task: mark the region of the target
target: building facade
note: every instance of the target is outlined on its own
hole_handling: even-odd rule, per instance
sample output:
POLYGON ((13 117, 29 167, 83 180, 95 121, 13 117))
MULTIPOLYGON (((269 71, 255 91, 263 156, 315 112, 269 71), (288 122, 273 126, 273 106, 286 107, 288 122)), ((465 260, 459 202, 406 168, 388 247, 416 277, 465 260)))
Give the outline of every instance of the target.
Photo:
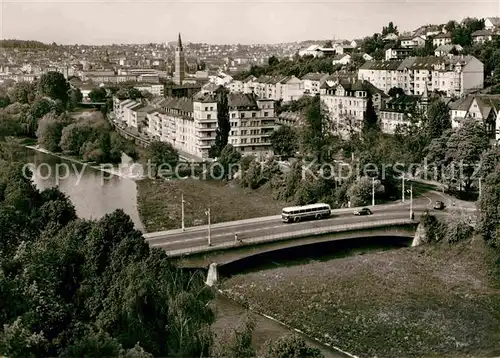
POLYGON ((470 95, 460 99, 460 100, 450 103, 450 115, 452 123, 452 128, 458 128, 462 126, 464 122, 474 120, 484 124, 491 139, 493 139, 497 142, 500 141, 500 95, 482 95, 470 95))
POLYGON ((369 97, 371 97, 375 111, 378 112, 383 106, 384 101, 389 97, 367 81, 357 80, 353 79, 351 80, 342 80, 336 85, 326 89, 324 93, 320 97, 328 112, 334 126, 333 130, 346 138, 350 133, 361 130, 363 121, 365 114, 369 97))
MULTIPOLYGON (((167 142, 182 153, 188 154, 201 160, 209 158, 209 149, 215 144, 216 132, 218 125, 218 98, 216 92, 202 91, 190 98, 175 98, 171 97, 160 100, 153 100, 147 104, 132 100, 121 100, 114 97, 114 113, 120 125, 128 128, 135 133, 143 134, 151 139, 167 142)), ((269 137, 278 124, 275 115, 273 99, 258 98, 254 93, 229 93, 228 101, 231 130, 227 141, 244 155, 254 155, 262 159, 273 154, 269 137)))
POLYGON ((421 95, 426 91, 440 91, 445 93, 447 97, 459 97, 484 87, 484 65, 476 58, 472 56, 451 56, 441 57, 429 56, 427 57, 410 57, 400 61, 395 60, 387 61, 370 61, 361 66, 358 72, 358 79, 367 80, 376 87, 387 93, 393 87, 402 88, 407 95, 421 95))

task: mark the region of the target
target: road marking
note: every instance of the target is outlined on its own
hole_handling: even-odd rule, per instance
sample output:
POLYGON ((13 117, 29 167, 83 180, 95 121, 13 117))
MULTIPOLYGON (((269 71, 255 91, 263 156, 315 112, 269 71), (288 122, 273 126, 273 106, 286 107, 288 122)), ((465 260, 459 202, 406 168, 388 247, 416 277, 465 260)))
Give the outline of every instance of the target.
POLYGON ((432 205, 432 199, 425 195, 422 196, 428 199, 427 200, 430 202, 425 206, 428 207, 432 205))

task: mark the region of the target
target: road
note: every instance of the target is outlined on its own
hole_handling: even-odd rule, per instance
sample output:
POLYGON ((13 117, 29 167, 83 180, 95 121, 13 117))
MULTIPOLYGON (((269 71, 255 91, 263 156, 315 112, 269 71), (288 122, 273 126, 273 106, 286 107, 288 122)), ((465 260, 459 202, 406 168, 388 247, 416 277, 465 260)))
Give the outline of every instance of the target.
MULTIPOLYGON (((405 203, 371 207, 373 215, 361 217, 353 215, 353 209, 333 210, 331 218, 320 220, 314 220, 288 224, 282 222, 278 216, 249 220, 244 223, 225 223, 211 227, 211 244, 215 246, 226 243, 234 242, 236 233, 241 240, 305 229, 320 228, 335 225, 343 225, 362 221, 366 222, 383 220, 404 219, 409 218, 409 201, 405 203)), ((207 245, 208 241, 208 226, 187 228, 185 232, 175 230, 154 236, 150 236, 146 238, 150 246, 163 248, 168 251, 187 249, 207 245)), ((450 205, 451 201, 447 202, 447 198, 443 194, 435 192, 430 192, 413 201, 413 210, 417 216, 428 210, 432 210, 435 200, 444 201, 446 205, 450 205)), ((441 212, 436 211, 436 215, 447 215, 449 210, 454 208, 448 208, 441 212)))

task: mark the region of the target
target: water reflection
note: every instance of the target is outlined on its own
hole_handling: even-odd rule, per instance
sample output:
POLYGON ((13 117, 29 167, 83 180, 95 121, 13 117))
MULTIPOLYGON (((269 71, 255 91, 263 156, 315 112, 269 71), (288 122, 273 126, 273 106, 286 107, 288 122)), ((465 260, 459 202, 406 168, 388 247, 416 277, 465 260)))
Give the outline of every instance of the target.
POLYGON ((138 214, 137 203, 137 190, 136 183, 132 180, 126 179, 94 169, 87 165, 86 166, 59 158, 55 156, 26 149, 17 160, 33 164, 34 169, 32 179, 36 186, 42 190, 56 186, 70 198, 74 205, 79 217, 89 219, 97 219, 117 209, 121 209, 130 216, 137 228, 144 231, 138 214))

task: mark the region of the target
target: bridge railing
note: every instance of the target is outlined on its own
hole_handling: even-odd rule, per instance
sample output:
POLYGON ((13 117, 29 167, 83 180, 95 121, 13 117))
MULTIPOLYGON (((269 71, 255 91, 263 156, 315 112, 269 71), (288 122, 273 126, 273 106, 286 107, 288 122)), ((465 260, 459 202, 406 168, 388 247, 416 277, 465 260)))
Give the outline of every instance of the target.
POLYGON ((388 230, 395 226, 417 225, 416 221, 408 219, 393 219, 391 220, 383 220, 375 222, 364 222, 351 224, 335 225, 317 228, 310 228, 291 232, 268 235, 245 239, 242 243, 237 243, 232 241, 210 246, 206 245, 176 250, 167 251, 167 255, 171 257, 176 257, 181 256, 228 249, 253 245, 300 238, 308 236, 314 236, 342 232, 347 232, 356 230, 371 229, 386 227, 388 230))

